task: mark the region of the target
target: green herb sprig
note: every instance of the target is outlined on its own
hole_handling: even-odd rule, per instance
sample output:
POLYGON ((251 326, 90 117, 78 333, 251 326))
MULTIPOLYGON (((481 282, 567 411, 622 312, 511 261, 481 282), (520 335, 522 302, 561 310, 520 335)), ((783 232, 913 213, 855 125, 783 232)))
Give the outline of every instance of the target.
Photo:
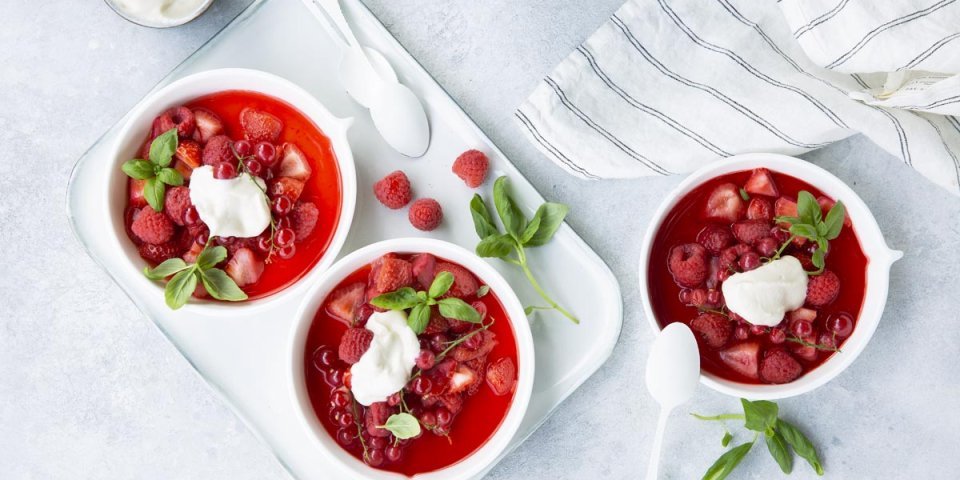
MULTIPOLYGON (((752 440, 734 447, 719 457, 703 476, 703 480, 721 480, 727 477, 738 465, 762 435, 771 455, 784 473, 789 474, 792 470, 794 453, 809 463, 817 475, 823 476, 824 471, 814 445, 801 431, 791 424, 779 417, 779 409, 776 403, 768 401, 752 401, 741 399, 744 414, 725 414, 709 416, 690 414, 698 419, 708 421, 742 420, 746 429, 755 432, 752 440)), ((734 437, 726 428, 721 444, 726 447, 734 437)))
POLYGON ((545 292, 535 278, 529 266, 525 248, 542 246, 550 241, 563 222, 569 210, 566 205, 548 202, 541 205, 531 219, 527 220, 507 191, 507 177, 503 176, 495 181, 493 189, 494 205, 506 233, 502 233, 494 222, 485 202, 477 193, 470 202, 470 208, 476 232, 481 240, 476 247, 476 252, 480 257, 497 258, 520 267, 534 289, 549 306, 545 307, 529 306, 525 310, 528 316, 536 310, 552 309, 557 311, 577 325, 579 320, 556 302, 545 292))
POLYGON ((139 180, 144 180, 144 196, 148 203, 156 212, 163 211, 166 186, 179 186, 183 185, 184 180, 181 174, 175 169, 169 166, 178 146, 178 133, 175 127, 157 136, 151 143, 148 160, 140 159, 133 159, 124 163, 121 168, 129 177, 139 180))
POLYGON ((817 247, 811 257, 811 261, 818 270, 811 272, 806 272, 810 275, 819 275, 825 269, 825 257, 827 253, 830 241, 838 237, 842 229, 846 214, 845 207, 841 201, 837 201, 828 213, 824 216, 819 204, 812 194, 807 191, 800 191, 797 198, 797 206, 798 216, 777 216, 775 221, 789 225, 788 231, 791 235, 776 253, 773 259, 778 259, 786 247, 797 237, 804 238, 816 243, 817 247))
POLYGON ((390 416, 384 425, 377 426, 378 429, 385 429, 391 432, 397 439, 402 440, 417 437, 421 432, 421 426, 417 418, 409 413, 401 412, 390 416))
POLYGON ((477 324, 481 323, 482 318, 479 312, 461 299, 455 297, 441 298, 453 285, 454 277, 450 272, 442 271, 434 279, 428 291, 416 291, 410 287, 404 287, 395 291, 382 294, 372 299, 370 303, 377 307, 392 310, 410 310, 407 320, 409 327, 418 335, 422 334, 429 322, 431 315, 431 307, 437 306, 441 315, 445 317, 477 324))
POLYGON ((143 272, 146 277, 152 280, 161 280, 169 276, 174 275, 167 283, 165 287, 165 302, 173 310, 181 308, 188 300, 200 281, 206 290, 214 299, 228 301, 241 301, 248 298, 244 291, 239 288, 232 278, 223 271, 215 266, 227 258, 227 250, 222 246, 209 247, 212 239, 210 239, 193 264, 189 264, 180 258, 172 258, 165 261, 153 268, 145 267, 143 272))

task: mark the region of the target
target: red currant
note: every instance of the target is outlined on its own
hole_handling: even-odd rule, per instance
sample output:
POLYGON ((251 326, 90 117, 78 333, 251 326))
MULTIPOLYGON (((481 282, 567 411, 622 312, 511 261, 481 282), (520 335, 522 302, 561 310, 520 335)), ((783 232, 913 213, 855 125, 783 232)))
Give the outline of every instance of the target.
POLYGON ((275 213, 280 216, 284 216, 293 208, 293 203, 291 199, 284 195, 282 195, 275 198, 272 205, 272 208, 275 213))
POLYGON ((345 412, 340 415, 338 424, 342 427, 348 427, 354 423, 353 414, 349 412, 345 412))
POLYGON ((479 334, 471 334, 469 338, 464 341, 464 344, 468 349, 475 350, 480 347, 481 343, 481 339, 479 334))
POLYGON ((436 413, 429 411, 423 413, 420 417, 420 421, 424 426, 431 427, 435 427, 437 424, 437 418, 436 413))
POLYGON ((392 462, 396 462, 400 460, 402 456, 402 448, 397 445, 391 445, 384 450, 384 452, 386 459, 392 462))
POLYGON ((261 177, 263 173, 264 169, 263 165, 258 161, 254 159, 248 159, 244 162, 246 170, 253 176, 261 177))
POLYGON ((313 359, 314 367, 321 371, 325 371, 330 368, 336 363, 337 355, 332 349, 323 347, 316 350, 314 353, 313 359))
POLYGON ((783 343, 786 339, 786 333, 784 329, 780 328, 775 328, 770 331, 769 337, 770 341, 775 344, 779 344, 783 343))
POLYGON ((285 247, 294 243, 295 239, 295 234, 292 229, 288 228, 281 228, 276 232, 274 240, 277 245, 281 247, 285 247))
POLYGON ((385 458, 383 450, 373 449, 368 451, 365 457, 366 463, 371 466, 376 467, 382 464, 385 458))
POLYGON ((336 390, 331 396, 330 401, 331 405, 342 408, 350 404, 350 395, 346 391, 340 390, 336 390))
POLYGON ((756 252, 752 252, 752 251, 747 253, 740 257, 739 262, 740 267, 744 271, 749 271, 758 268, 760 265, 760 258, 756 252))
POLYGON ((254 155, 262 164, 268 168, 273 167, 277 159, 276 154, 276 148, 271 144, 267 142, 259 142, 254 148, 254 155))
POLYGON ((739 340, 746 340, 749 336, 749 329, 746 327, 741 325, 734 328, 734 337, 739 340))
POLYGON ((436 414, 438 424, 444 426, 449 425, 453 418, 451 412, 445 408, 441 407, 437 409, 436 414))
POLYGON ((417 395, 422 396, 430 392, 432 388, 432 381, 424 376, 419 376, 412 381, 411 385, 411 389, 413 393, 417 395))
POLYGON ((231 179, 237 176, 236 168, 233 163, 227 162, 222 162, 217 164, 214 168, 214 177, 218 179, 231 179))
POLYGON ((326 380, 327 384, 332 387, 335 388, 339 387, 343 385, 343 371, 338 369, 331 369, 328 373, 327 371, 326 380))
POLYGON ((295 245, 291 244, 284 247, 279 248, 277 252, 280 258, 286 260, 292 258, 296 252, 295 245))
POLYGON ((848 313, 840 313, 832 315, 828 318, 825 324, 827 330, 831 332, 838 337, 842 338, 846 338, 852 333, 854 326, 853 318, 848 313))
POLYGON ((432 351, 425 349, 421 350, 416 359, 416 366, 422 370, 427 370, 431 368, 435 365, 436 356, 432 351))
POLYGON ((751 334, 758 336, 767 333, 767 328, 763 326, 756 325, 752 325, 750 329, 751 334))
POLYGON ((271 238, 269 233, 264 233, 258 237, 257 242, 257 247, 261 252, 265 253, 269 252, 272 246, 271 243, 271 238))
POLYGON ((792 325, 792 329, 793 333, 799 337, 803 338, 809 336, 813 331, 813 326, 811 322, 806 320, 798 320, 792 325))
POLYGON ((438 353, 443 351, 447 347, 448 338, 445 334, 441 333, 437 333, 430 337, 430 346, 432 350, 438 353))
POLYGON ((397 392, 388 397, 387 402, 389 406, 396 406, 400 404, 401 402, 401 396, 399 392, 397 392))
POLYGON ((388 444, 388 440, 384 437, 372 437, 369 441, 369 445, 371 448, 380 450, 385 448, 388 444))
POLYGON ((234 148, 237 154, 241 157, 245 157, 250 156, 253 152, 253 146, 251 142, 247 140, 239 140, 234 143, 234 148))
POLYGON ((756 243, 756 247, 759 254, 765 257, 772 257, 776 252, 779 247, 777 240, 774 238, 768 237, 760 240, 756 243))
POLYGON ((204 229, 199 232, 195 238, 195 242, 200 245, 206 245, 209 240, 209 231, 206 229, 204 229))
POLYGON ((190 205, 184 213, 183 216, 184 223, 187 225, 193 225, 199 222, 200 220, 199 214, 196 209, 193 205, 190 205))
POLYGON ((289 228, 291 228, 291 221, 288 217, 284 216, 276 220, 276 229, 289 228))
POLYGON ((336 436, 337 441, 343 446, 350 446, 355 441, 356 437, 355 433, 354 433, 350 427, 339 429, 336 436))

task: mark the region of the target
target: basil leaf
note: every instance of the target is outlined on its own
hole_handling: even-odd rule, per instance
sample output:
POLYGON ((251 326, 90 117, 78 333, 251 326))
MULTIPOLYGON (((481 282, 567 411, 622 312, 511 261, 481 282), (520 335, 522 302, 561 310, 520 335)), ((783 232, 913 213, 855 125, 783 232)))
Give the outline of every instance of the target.
POLYGON ((496 234, 485 238, 477 245, 475 250, 478 256, 489 258, 503 258, 508 256, 514 247, 513 239, 507 234, 500 235, 496 234))
POLYGON ((149 152, 150 161, 162 167, 167 167, 171 162, 172 157, 177 149, 178 141, 178 135, 176 127, 165 132, 158 136, 152 141, 149 152))
POLYGON ((719 457, 715 463, 709 468, 702 478, 704 480, 720 480, 725 479, 742 460, 752 447, 754 442, 751 441, 738 446, 728 451, 719 457))
POLYGON ((812 225, 808 224, 794 224, 790 226, 789 232, 794 235, 812 240, 815 240, 819 236, 817 230, 812 225))
POLYGON ((245 292, 237 285, 233 279, 222 270, 217 268, 212 268, 201 271, 201 277, 204 287, 211 296, 217 300, 234 301, 246 300, 248 298, 245 292))
POLYGON ((820 207, 813 195, 806 191, 800 191, 797 198, 797 205, 799 217, 806 223, 814 226, 822 220, 820 207))
POLYGON ((732 434, 728 431, 726 431, 721 441, 721 445, 724 447, 727 447, 733 438, 732 434))
POLYGON ((493 190, 494 202, 497 211, 507 233, 516 239, 518 240, 524 228, 525 219, 509 195, 506 190, 507 176, 501 176, 495 181, 493 190))
POLYGON ((822 476, 824 471, 812 442, 801 432, 791 424, 781 419, 777 421, 776 428, 786 442, 791 446, 798 456, 805 459, 813 468, 818 475, 822 476))
POLYGON ((823 269, 825 266, 825 251, 819 246, 813 253, 811 257, 811 263, 819 269, 823 269))
POLYGON ((191 267, 185 261, 180 258, 169 258, 152 269, 148 267, 144 267, 144 275, 148 278, 154 280, 159 280, 191 267))
POLYGON ((480 239, 500 233, 497 227, 494 225, 493 220, 485 203, 479 194, 475 194, 470 203, 470 209, 476 231, 480 239))
POLYGON ((845 206, 841 201, 837 201, 827 214, 826 218, 824 222, 827 226, 827 232, 823 235, 829 240, 837 239, 842 229, 846 216, 845 206))
POLYGON ((214 267, 221 262, 226 259, 228 253, 225 247, 221 246, 216 246, 211 248, 204 248, 198 256, 197 255, 196 263, 201 270, 207 270, 214 267))
POLYGON ((372 299, 370 302, 373 306, 390 310, 403 310, 411 308, 418 304, 422 303, 415 290, 409 287, 404 287, 396 291, 382 294, 372 299))
POLYGON ((766 444, 771 455, 778 464, 783 472, 787 474, 791 474, 793 463, 793 457, 788 448, 782 435, 778 432, 774 430, 773 435, 765 435, 766 444))
POLYGON ((796 224, 803 223, 802 219, 798 217, 788 216, 778 216, 774 219, 776 223, 796 224))
POLYGON ((166 285, 165 290, 165 301, 168 307, 174 310, 181 308, 187 301, 196 288, 197 284, 197 276, 195 270, 191 269, 179 271, 166 285))
POLYGON ((454 282, 454 277, 450 272, 442 271, 437 274, 430 286, 428 294, 430 298, 436 298, 442 296, 450 289, 454 282))
POLYGON ((164 206, 165 184, 156 178, 148 178, 144 185, 144 195, 148 203, 154 210, 158 212, 162 211, 164 206))
POLYGON ((390 416, 384 425, 376 427, 390 431, 397 439, 403 440, 415 437, 421 433, 421 426, 417 419, 408 413, 398 413, 390 416))
POLYGON ((158 180, 166 184, 174 186, 179 186, 183 185, 184 180, 180 172, 172 168, 166 167, 161 170, 157 176, 158 180))
POLYGON ((147 161, 140 159, 133 159, 124 163, 121 168, 123 172, 133 179, 144 180, 155 176, 154 165, 147 161))
POLYGON ((459 298, 449 297, 438 301, 439 310, 441 315, 445 317, 478 324, 482 322, 482 318, 478 311, 459 298))
POLYGON ((540 228, 543 214, 540 208, 538 209, 533 217, 529 221, 518 239, 519 243, 525 246, 529 240, 537 233, 540 228))
POLYGON ((763 433, 775 426, 778 415, 778 407, 776 403, 768 401, 757 401, 753 402, 745 399, 741 399, 742 404, 745 416, 745 427, 751 430, 763 433))
POLYGON ((475 294, 477 298, 481 298, 489 293, 490 289, 491 288, 487 285, 483 285, 478 288, 478 289, 475 294))
POLYGON ((430 307, 424 304, 420 303, 413 307, 407 319, 408 326, 418 335, 422 334, 429 322, 431 316, 430 307))
POLYGON ((522 242, 526 246, 530 246, 534 247, 543 245, 550 241, 556 232, 560 227, 569 211, 569 207, 563 204, 547 202, 539 207, 535 216, 541 216, 539 228, 533 236, 522 242))

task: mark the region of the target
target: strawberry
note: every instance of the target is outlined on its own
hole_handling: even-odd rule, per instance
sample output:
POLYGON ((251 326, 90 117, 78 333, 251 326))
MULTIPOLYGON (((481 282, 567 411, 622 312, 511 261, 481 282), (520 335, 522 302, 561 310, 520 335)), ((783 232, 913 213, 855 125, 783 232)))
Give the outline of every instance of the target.
POLYGON ((218 116, 208 110, 202 109, 195 109, 193 112, 196 124, 196 130, 195 134, 199 134, 199 142, 205 143, 215 136, 220 135, 224 132, 224 127, 222 122, 218 116))
MULTIPOLYGON (((798 209, 796 201, 786 197, 781 197, 776 200, 774 207, 774 213, 776 217, 786 216, 789 217, 798 217, 798 209)), ((781 222, 777 224, 784 228, 789 228, 790 224, 785 222, 781 222)))
MULTIPOLYGON (((156 117, 152 123, 150 141, 146 142, 149 144, 152 143, 152 139, 171 129, 176 127, 171 116, 165 113, 162 114, 156 117)), ((147 155, 142 158, 147 159, 147 155)))
POLYGON ((704 342, 708 346, 715 349, 721 347, 727 343, 732 333, 732 326, 730 321, 722 315, 705 312, 690 321, 690 329, 699 336, 704 342))
POLYGON ((724 183, 716 187, 708 197, 705 208, 705 214, 707 218, 722 220, 733 223, 738 220, 744 208, 744 202, 736 185, 729 183, 724 183))
POLYGON ((431 369, 427 371, 426 375, 431 379, 434 386, 443 385, 447 384, 458 366, 457 361, 451 358, 446 358, 439 362, 431 369))
POLYGON ((184 225, 184 214, 191 205, 190 194, 189 188, 182 186, 170 187, 166 192, 164 202, 164 211, 173 223, 182 226, 184 225))
POLYGON ((811 306, 819 308, 831 303, 836 299, 840 289, 840 279, 835 273, 829 270, 824 270, 820 275, 812 276, 808 283, 805 303, 811 306))
POLYGON ((148 204, 144 195, 144 188, 146 181, 132 178, 128 178, 128 190, 129 206, 140 208, 145 206, 148 204))
POLYGON ((399 258, 381 257, 379 267, 375 272, 371 271, 372 277, 372 283, 376 291, 382 293, 392 292, 401 288, 409 286, 413 284, 412 265, 407 261, 399 258))
POLYGON ((227 162, 234 162, 236 159, 231 149, 232 143, 231 139, 225 135, 218 135, 209 139, 204 146, 202 153, 202 164, 214 166, 220 163, 227 162))
POLYGON ((161 116, 168 116, 177 129, 179 138, 188 138, 192 136, 195 130, 196 124, 195 116, 191 110, 184 106, 181 106, 170 109, 161 116))
POLYGON ((760 363, 759 374, 761 379, 767 383, 778 384, 788 383, 799 377, 803 370, 799 362, 784 350, 778 348, 765 352, 763 358, 760 363))
POLYGON ((284 143, 281 152, 279 152, 280 160, 277 175, 291 177, 298 180, 305 181, 310 177, 312 170, 308 162, 304 153, 295 145, 291 143, 284 143))
POLYGON ((184 180, 189 181, 192 175, 193 168, 183 162, 179 161, 173 161, 172 167, 180 173, 184 180))
POLYGON ((762 197, 753 197, 748 204, 746 217, 750 220, 754 220, 771 221, 773 218, 773 206, 770 200, 762 197))
POLYGON ((146 243, 155 244, 159 245, 168 241, 173 237, 174 227, 169 218, 163 212, 157 212, 151 208, 145 208, 136 216, 131 225, 131 230, 139 239, 146 243))
POLYGON ((516 368, 512 359, 508 357, 503 357, 493 362, 487 367, 486 376, 486 380, 488 385, 495 395, 502 396, 512 392, 516 384, 516 368))
POLYGON ((748 245, 753 245, 761 239, 770 237, 770 225, 764 221, 758 220, 747 220, 733 224, 731 228, 734 236, 741 242, 748 245))
POLYGON ((754 169, 751 176, 744 186, 744 190, 751 195, 763 195, 771 197, 777 197, 779 193, 777 186, 769 170, 762 168, 754 169))
POLYGON ((319 218, 319 211, 314 203, 307 201, 299 201, 287 215, 296 238, 298 242, 308 238, 314 230, 319 218))
POLYGON ((388 419, 393 413, 393 408, 389 406, 386 402, 376 402, 367 407, 365 413, 364 424, 367 434, 373 437, 387 437, 391 435, 390 431, 384 428, 379 427, 385 425, 388 419))
POLYGON ((341 338, 338 350, 339 358, 343 361, 351 365, 357 363, 368 349, 373 339, 373 332, 364 328, 353 327, 346 330, 341 338))
POLYGON ((696 238, 697 242, 705 248, 709 252, 714 255, 719 255, 722 250, 732 244, 734 239, 730 231, 725 227, 718 225, 707 225, 699 232, 696 238))
POLYGON ((799 308, 787 313, 788 324, 791 325, 796 322, 803 320, 808 321, 812 323, 817 317, 817 311, 812 309, 804 308, 799 308))
POLYGON ((194 241, 187 248, 185 252, 182 256, 183 260, 189 263, 195 263, 197 258, 204 248, 204 246, 199 244, 194 241))
MULTIPOLYGON (((794 355, 806 361, 815 361, 818 355, 818 351, 815 347, 797 343, 793 343, 790 348, 794 355)), ((803 341, 811 344, 816 343, 816 334, 811 334, 801 337, 803 341)))
POLYGON ((327 313, 337 319, 349 324, 353 324, 358 307, 364 300, 365 285, 359 282, 339 288, 330 295, 325 309, 327 313))
POLYGON ((481 323, 486 318, 488 311, 486 304, 479 300, 477 300, 469 304, 480 314, 481 323))
POLYGON ((409 179, 404 172, 397 170, 387 175, 373 185, 374 196, 385 206, 391 209, 400 209, 409 203, 412 197, 409 179))
MULTIPOLYGON (((461 411, 463 407, 463 397, 459 394, 443 394, 445 395, 432 396, 452 414, 455 415, 461 411)), ((478 381, 474 386, 479 385, 478 381)))
POLYGON ((144 243, 138 246, 138 252, 141 257, 154 264, 158 264, 168 259, 173 258, 178 256, 180 252, 179 245, 175 242, 170 242, 159 244, 144 243))
POLYGON ((454 278, 454 282, 444 296, 451 297, 465 298, 475 294, 479 287, 476 277, 470 272, 462 266, 445 262, 439 262, 436 267, 436 272, 438 273, 446 271, 452 274, 454 278))
POLYGON ((243 132, 246 139, 252 142, 265 142, 274 143, 278 140, 283 128, 283 124, 281 120, 275 116, 266 112, 248 107, 240 111, 240 121, 243 132))
POLYGON ((421 288, 425 290, 429 288, 436 274, 436 266, 437 262, 436 257, 428 253, 422 253, 414 256, 411 261, 413 274, 416 278, 421 288))
POLYGON ((276 198, 282 195, 287 196, 294 204, 299 199, 304 187, 304 182, 290 177, 279 177, 272 181, 268 189, 268 195, 272 198, 276 198))
MULTIPOLYGON (((820 196, 816 199, 821 209, 822 215, 825 218, 828 213, 834 206, 836 202, 829 198, 824 196, 820 196)), ((848 228, 852 227, 852 223, 848 214, 846 214, 843 222, 844 226, 848 228)))
POLYGON ((411 224, 420 231, 431 231, 435 229, 440 225, 443 216, 440 204, 435 200, 431 198, 424 198, 414 201, 409 210, 408 214, 408 218, 411 224))
POLYGON ((225 267, 225 272, 234 280, 238 287, 254 284, 260 279, 265 267, 264 262, 255 254, 251 248, 243 247, 235 251, 225 267))
POLYGON ((133 232, 131 227, 133 222, 140 213, 141 208, 132 206, 128 206, 124 212, 124 221, 125 231, 128 237, 138 246, 143 243, 133 232))
POLYGON ((185 164, 191 168, 199 167, 202 163, 202 150, 199 144, 192 140, 181 140, 178 145, 174 155, 177 160, 185 164))
POLYGON ((735 345, 725 350, 720 351, 719 355, 721 360, 729 367, 736 372, 746 377, 753 379, 758 379, 758 360, 759 344, 755 342, 748 342, 735 345))
POLYGON ((675 282, 680 286, 692 288, 699 286, 706 280, 708 274, 707 255, 706 249, 698 243, 691 243, 673 247, 670 251, 668 257, 668 268, 675 282))
POLYGON ((455 174, 463 180, 468 187, 473 188, 479 187, 485 180, 489 166, 489 161, 485 154, 477 150, 468 150, 460 155, 453 163, 452 170, 455 174))
POLYGON ((431 314, 431 317, 423 333, 425 335, 432 335, 438 333, 444 333, 449 330, 449 323, 447 319, 439 314, 435 309, 431 314))
POLYGON ((476 372, 469 368, 461 364, 453 373, 448 384, 448 393, 455 394, 462 392, 478 381, 478 376, 476 372))
POLYGON ((469 348, 465 342, 454 348, 450 353, 449 356, 458 362, 466 362, 484 357, 490 353, 497 344, 496 335, 488 330, 485 330, 478 333, 472 334, 479 337, 479 345, 475 348, 469 348))

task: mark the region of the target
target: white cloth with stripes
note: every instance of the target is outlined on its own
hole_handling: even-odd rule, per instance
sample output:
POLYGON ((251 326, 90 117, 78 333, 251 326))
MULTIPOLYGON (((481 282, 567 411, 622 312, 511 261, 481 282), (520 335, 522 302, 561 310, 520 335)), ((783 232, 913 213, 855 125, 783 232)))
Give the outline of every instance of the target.
POLYGON ((749 152, 800 154, 860 132, 937 184, 960 194, 960 122, 955 117, 917 111, 960 108, 960 43, 949 43, 960 34, 960 0, 906 0, 882 3, 859 0, 783 0, 778 3, 752 0, 630 0, 604 25, 564 61, 537 88, 516 113, 517 120, 532 142, 547 156, 573 174, 587 178, 622 178, 686 173, 720 157, 749 152), (916 100, 920 95, 927 103, 888 108, 874 105, 916 100), (893 75, 860 72, 894 72, 902 66, 908 67, 893 75))

